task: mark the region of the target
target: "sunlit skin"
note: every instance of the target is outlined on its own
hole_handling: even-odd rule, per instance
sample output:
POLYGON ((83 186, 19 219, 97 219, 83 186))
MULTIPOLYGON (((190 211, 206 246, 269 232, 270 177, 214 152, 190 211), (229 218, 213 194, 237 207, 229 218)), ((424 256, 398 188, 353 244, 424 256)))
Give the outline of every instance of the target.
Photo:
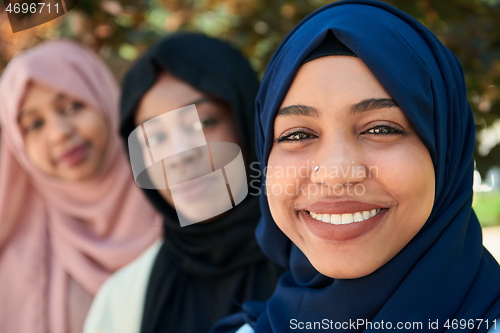
POLYGON ((268 162, 270 173, 266 183, 271 214, 277 225, 301 250, 320 273, 333 278, 353 279, 368 275, 387 263, 417 234, 428 218, 433 206, 435 187, 434 169, 430 154, 404 113, 367 67, 359 58, 344 56, 327 56, 301 65, 274 121, 274 141, 268 162), (365 221, 346 225, 335 225, 313 220, 308 213, 334 214, 353 213, 367 208, 380 207, 380 213, 365 221), (298 177, 291 174, 277 174, 278 170, 289 166, 308 168, 308 177, 298 177), (289 190, 279 193, 277 187, 289 190), (312 170, 315 165, 322 166, 316 171, 312 170), (342 170, 345 172, 329 172, 329 170, 342 170))
POLYGON ((106 121, 102 115, 93 107, 71 96, 47 86, 32 82, 28 87, 21 105, 18 121, 23 138, 27 155, 33 165, 47 175, 67 181, 77 182, 89 179, 97 173, 103 159, 106 150, 108 139, 108 131, 106 121))
MULTIPOLYGON (((206 142, 231 142, 241 146, 241 141, 234 113, 229 108, 226 104, 207 96, 171 74, 163 72, 159 77, 153 87, 145 94, 140 103, 134 119, 135 125, 138 126, 153 118, 174 110, 196 103, 196 107, 206 142)), ((165 167, 169 178, 184 179, 188 180, 200 176, 200 161, 207 159, 206 150, 191 150, 165 161, 165 167)), ((167 151, 176 147, 189 145, 190 134, 182 131, 184 125, 192 121, 179 117, 179 123, 159 124, 158 132, 163 134, 149 138, 152 142, 161 141, 167 151)), ((157 190, 165 200, 189 219, 197 220, 197 212, 213 207, 213 200, 203 200, 199 198, 179 200, 174 204, 171 192, 168 188, 157 190)), ((163 177, 157 180, 152 179, 153 183, 165 181, 163 177)), ((211 193, 211 198, 217 197, 218 193, 211 193)), ((227 189, 223 188, 225 193, 220 195, 227 195, 227 189)), ((150 174, 150 178, 155 176, 150 174)))

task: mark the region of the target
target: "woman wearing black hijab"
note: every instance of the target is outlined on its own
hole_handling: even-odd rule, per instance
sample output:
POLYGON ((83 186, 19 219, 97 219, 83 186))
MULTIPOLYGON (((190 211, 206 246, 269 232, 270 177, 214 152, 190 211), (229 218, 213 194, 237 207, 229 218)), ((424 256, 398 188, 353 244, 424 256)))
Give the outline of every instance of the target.
MULTIPOLYGON (((181 227, 177 213, 173 208, 172 194, 167 190, 144 189, 147 197, 163 216, 164 240, 154 245, 135 262, 108 280, 95 301, 86 323, 85 332, 139 332, 144 333, 167 332, 208 332, 212 324, 226 315, 236 312, 242 302, 251 299, 265 300, 273 291, 282 270, 263 255, 255 240, 254 231, 260 216, 258 197, 250 195, 229 211, 203 222, 181 227)), ((165 38, 153 46, 127 73, 124 80, 121 104, 121 134, 126 143, 133 130, 155 116, 195 103, 207 142, 226 141, 237 143, 241 147, 248 174, 250 162, 254 161, 254 100, 259 86, 255 74, 244 57, 227 43, 198 34, 182 33, 165 38)), ((189 209, 183 211, 176 201, 177 210, 182 214, 190 214, 189 209)), ((153 144, 149 136, 148 147, 153 144)))

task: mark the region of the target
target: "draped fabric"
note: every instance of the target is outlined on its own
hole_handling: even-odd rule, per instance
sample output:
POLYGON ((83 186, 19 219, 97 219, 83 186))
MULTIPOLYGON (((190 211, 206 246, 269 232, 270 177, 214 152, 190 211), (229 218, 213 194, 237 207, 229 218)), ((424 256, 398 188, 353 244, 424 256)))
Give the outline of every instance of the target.
POLYGON ((106 278, 119 268, 133 260, 161 235, 161 228, 154 227, 158 215, 135 184, 118 136, 118 88, 111 74, 100 59, 89 50, 73 42, 62 40, 45 43, 13 58, 2 75, 0 83, 0 117, 2 129, 0 179, 0 325, 1 332, 64 333, 74 326, 73 319, 83 322, 90 301, 106 278), (26 153, 17 118, 27 86, 32 82, 47 86, 92 106, 104 116, 109 132, 108 145, 99 169, 90 179, 80 182, 68 182, 44 174, 31 163, 26 153), (88 295, 89 300, 81 299, 77 295, 88 295))
MULTIPOLYGON (((147 196, 164 218, 163 224, 165 241, 155 261, 147 291, 141 333, 166 332, 207 332, 214 322, 231 313, 236 312, 243 301, 250 299, 265 299, 270 296, 282 270, 263 255, 258 246, 254 233, 260 214, 258 198, 250 194, 243 202, 217 219, 210 222, 181 227, 175 211, 160 195, 156 190, 144 190, 147 196)), ((133 117, 142 97, 153 85, 161 71, 166 71, 189 84, 200 92, 220 99, 227 103, 235 114, 245 144, 242 148, 247 166, 254 160, 254 101, 258 88, 256 76, 245 58, 229 44, 200 34, 183 33, 170 36, 158 42, 140 59, 133 66, 125 77, 121 105, 121 133, 125 142, 135 126, 133 117)))
MULTIPOLYGON (((493 320, 500 317, 500 267, 482 244, 481 228, 472 207, 473 155, 475 140, 475 126, 467 95, 462 69, 454 55, 430 32, 415 19, 385 3, 362 1, 340 1, 321 8, 308 16, 293 29, 277 49, 266 71, 257 99, 256 150, 262 168, 266 166, 273 140, 273 121, 300 65, 323 42, 329 30, 365 63, 409 118, 429 151, 435 168, 435 202, 430 216, 421 230, 394 258, 370 275, 356 279, 332 279, 317 272, 305 256, 278 228, 272 218, 266 196, 261 196, 262 216, 256 233, 260 245, 266 255, 288 270, 281 278, 273 295, 267 303, 248 303, 244 305, 245 312, 220 322, 213 332, 230 332, 246 322, 255 327, 255 332, 290 332, 290 320, 309 322, 328 320, 334 323, 348 323, 361 319, 373 322, 421 322, 426 332, 429 321, 439 321, 439 328, 431 332, 442 332, 448 330, 444 325, 447 320, 473 320, 473 325, 465 327, 461 332, 486 332, 488 327, 475 319, 493 320)), ((345 332, 362 332, 365 328, 348 326, 345 332)), ((373 326, 365 331, 377 331, 373 326)))

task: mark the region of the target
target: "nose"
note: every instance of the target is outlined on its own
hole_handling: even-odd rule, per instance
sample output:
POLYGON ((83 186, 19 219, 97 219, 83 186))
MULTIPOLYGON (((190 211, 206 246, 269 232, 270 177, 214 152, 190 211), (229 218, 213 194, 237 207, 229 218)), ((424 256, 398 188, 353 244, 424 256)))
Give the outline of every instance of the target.
POLYGON ((74 129, 74 126, 71 120, 65 117, 55 114, 50 120, 50 125, 49 138, 52 143, 55 143, 63 141, 70 137, 74 129))
POLYGON ((176 185, 185 181, 193 179, 205 174, 207 174, 212 171, 209 156, 207 152, 207 146, 203 146, 201 147, 193 148, 174 155, 165 159, 164 158, 167 179, 169 186, 176 185))
POLYGON ((342 187, 363 182, 367 177, 367 167, 364 162, 362 147, 357 143, 355 138, 345 135, 340 132, 330 139, 326 138, 320 143, 320 146, 316 152, 311 168, 311 174, 310 178, 312 183, 326 185, 335 188, 342 187))
POLYGON ((206 155, 202 152, 207 149, 206 145, 200 147, 197 138, 184 131, 180 128, 176 128, 173 134, 169 143, 169 149, 173 154, 165 160, 167 168, 174 169, 191 168, 200 163, 203 155, 206 155))

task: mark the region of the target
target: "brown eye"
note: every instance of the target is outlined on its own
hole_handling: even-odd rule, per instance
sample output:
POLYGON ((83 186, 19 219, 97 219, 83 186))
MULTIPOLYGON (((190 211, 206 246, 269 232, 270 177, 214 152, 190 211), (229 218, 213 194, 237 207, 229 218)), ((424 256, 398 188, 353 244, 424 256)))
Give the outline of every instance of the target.
POLYGON ((81 109, 84 108, 84 104, 80 102, 70 102, 65 106, 63 110, 65 115, 71 115, 75 113, 81 109))
POLYGON ((160 144, 163 144, 168 138, 167 134, 162 132, 161 132, 148 136, 148 139, 149 147, 153 147, 160 144))
POLYGON ((360 134, 380 135, 399 135, 407 133, 403 130, 387 125, 377 125, 367 130, 360 134))
POLYGON ((310 134, 302 131, 298 131, 292 133, 286 134, 280 137, 276 140, 278 143, 285 142, 296 142, 305 140, 317 137, 315 136, 310 134))
POLYGON ((43 127, 44 123, 44 121, 40 119, 36 119, 28 123, 27 126, 24 127, 24 132, 27 133, 35 131, 43 127))
POLYGON ((201 124, 203 129, 209 128, 214 126, 218 124, 218 119, 214 118, 209 118, 201 120, 201 124))

